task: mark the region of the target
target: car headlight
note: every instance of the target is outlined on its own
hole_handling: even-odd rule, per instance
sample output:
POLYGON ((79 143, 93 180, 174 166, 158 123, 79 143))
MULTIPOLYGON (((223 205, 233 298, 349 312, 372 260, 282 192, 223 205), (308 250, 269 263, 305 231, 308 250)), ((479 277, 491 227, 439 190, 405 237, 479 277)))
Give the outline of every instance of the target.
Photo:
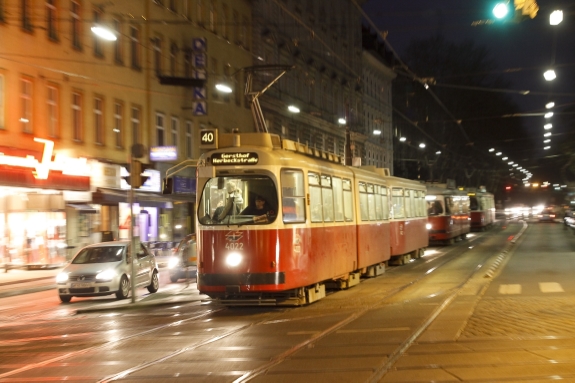
POLYGON ((426 229, 429 230, 431 230, 432 226, 432 224, 431 223, 427 223, 426 225, 426 229))
POLYGON ((108 269, 101 272, 96 275, 96 280, 99 281, 109 281, 113 279, 116 275, 116 271, 112 269, 108 269))
POLYGON ((235 267, 239 265, 240 264, 242 259, 242 255, 240 253, 234 252, 229 254, 228 254, 225 261, 227 265, 231 267, 235 267))
POLYGON ((171 269, 175 268, 179 265, 180 261, 180 258, 175 256, 171 257, 170 257, 168 261, 168 268, 171 269))
POLYGON ((66 283, 68 280, 68 273, 64 272, 60 272, 62 273, 57 274, 56 278, 56 282, 59 283, 66 283))

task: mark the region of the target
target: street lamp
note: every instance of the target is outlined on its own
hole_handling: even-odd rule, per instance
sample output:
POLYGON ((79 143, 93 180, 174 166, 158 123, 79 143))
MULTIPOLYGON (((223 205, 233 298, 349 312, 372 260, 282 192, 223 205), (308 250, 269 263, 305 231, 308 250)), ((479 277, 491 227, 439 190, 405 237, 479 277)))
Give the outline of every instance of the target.
POLYGON ((550 15, 550 25, 557 25, 562 22, 563 18, 563 12, 560 10, 554 10, 550 15))
POLYGON ((115 33, 108 29, 97 25, 91 27, 91 30, 95 35, 108 41, 116 41, 117 39, 117 35, 116 37, 115 33))
POLYGON ((546 109, 550 109, 554 107, 555 105, 555 103, 553 102, 549 102, 545 105, 546 109))
POLYGON ((341 125, 345 125, 346 123, 346 119, 342 117, 341 116, 338 120, 338 123, 341 125))
POLYGON ((547 130, 552 129, 552 124, 550 123, 548 123, 544 125, 544 129, 547 130))
POLYGON ((426 144, 424 143, 420 143, 419 146, 419 148, 423 148, 422 149, 426 147, 426 144))
POLYGON ((553 112, 547 112, 544 116, 544 118, 549 119, 547 118, 551 118, 554 114, 553 112))
POLYGON ((493 9, 493 13, 496 18, 501 19, 505 17, 508 14, 509 10, 508 5, 505 3, 497 3, 493 9))
POLYGON ((300 113, 300 109, 297 107, 293 105, 289 105, 288 108, 288 110, 292 113, 300 113))
POLYGON ((543 75, 546 81, 552 81, 556 78, 556 74, 554 70, 552 69, 550 69, 545 72, 544 73, 543 75))
POLYGON ((215 88, 219 91, 223 93, 232 93, 232 87, 226 83, 217 83, 215 86, 215 88))

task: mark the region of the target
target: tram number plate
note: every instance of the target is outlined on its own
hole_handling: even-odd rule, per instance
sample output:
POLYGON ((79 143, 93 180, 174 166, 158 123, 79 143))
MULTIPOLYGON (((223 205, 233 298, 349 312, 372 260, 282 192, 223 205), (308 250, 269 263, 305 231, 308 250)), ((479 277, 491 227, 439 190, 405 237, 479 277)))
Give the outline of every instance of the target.
POLYGON ((92 287, 92 284, 90 283, 72 283, 71 286, 73 288, 83 288, 92 287))

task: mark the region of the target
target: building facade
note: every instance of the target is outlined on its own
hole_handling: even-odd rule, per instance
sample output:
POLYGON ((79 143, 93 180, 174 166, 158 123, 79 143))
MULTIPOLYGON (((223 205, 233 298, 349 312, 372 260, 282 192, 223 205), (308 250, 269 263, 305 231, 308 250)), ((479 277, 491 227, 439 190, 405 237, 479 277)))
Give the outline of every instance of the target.
POLYGON ((161 195, 161 181, 168 169, 179 163, 199 157, 198 136, 202 126, 214 126, 224 131, 235 129, 251 130, 253 126, 249 107, 241 96, 222 96, 213 91, 213 84, 227 78, 239 84, 243 82, 243 72, 236 70, 252 64, 251 21, 251 4, 249 0, 171 0, 139 1, 121 0, 98 4, 83 0, 2 0, 0 5, 0 170, 4 176, 0 178, 0 263, 38 265, 57 264, 69 256, 70 249, 101 240, 103 232, 111 232, 114 238, 128 237, 129 209, 126 190, 130 188, 122 178, 130 172, 127 167, 133 148, 140 145, 145 149, 136 156, 151 168, 144 173, 150 178, 136 193, 136 233, 142 241, 174 241, 194 230, 194 208, 193 171, 181 172, 180 193, 169 196, 161 195), (112 30, 117 40, 105 41, 91 31, 96 26, 112 30), (172 148, 172 157, 155 160, 149 156, 153 148, 172 148))

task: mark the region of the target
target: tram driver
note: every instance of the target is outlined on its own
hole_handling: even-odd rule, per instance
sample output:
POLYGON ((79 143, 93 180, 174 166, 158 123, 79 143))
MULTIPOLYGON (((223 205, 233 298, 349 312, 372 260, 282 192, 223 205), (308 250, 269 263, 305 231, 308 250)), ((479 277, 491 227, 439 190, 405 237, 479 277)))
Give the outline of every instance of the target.
POLYGON ((247 206, 240 214, 243 215, 249 215, 254 216, 254 221, 264 220, 265 215, 265 220, 269 220, 269 217, 275 216, 275 211, 271 208, 266 200, 263 196, 258 194, 254 199, 254 203, 247 206), (261 217, 261 219, 255 219, 261 217))
POLYGON ((231 215, 236 215, 238 214, 243 203, 243 199, 241 194, 241 190, 237 189, 236 185, 229 181, 226 185, 227 200, 225 205, 219 204, 214 213, 212 218, 216 221, 222 221, 226 216, 231 215))

